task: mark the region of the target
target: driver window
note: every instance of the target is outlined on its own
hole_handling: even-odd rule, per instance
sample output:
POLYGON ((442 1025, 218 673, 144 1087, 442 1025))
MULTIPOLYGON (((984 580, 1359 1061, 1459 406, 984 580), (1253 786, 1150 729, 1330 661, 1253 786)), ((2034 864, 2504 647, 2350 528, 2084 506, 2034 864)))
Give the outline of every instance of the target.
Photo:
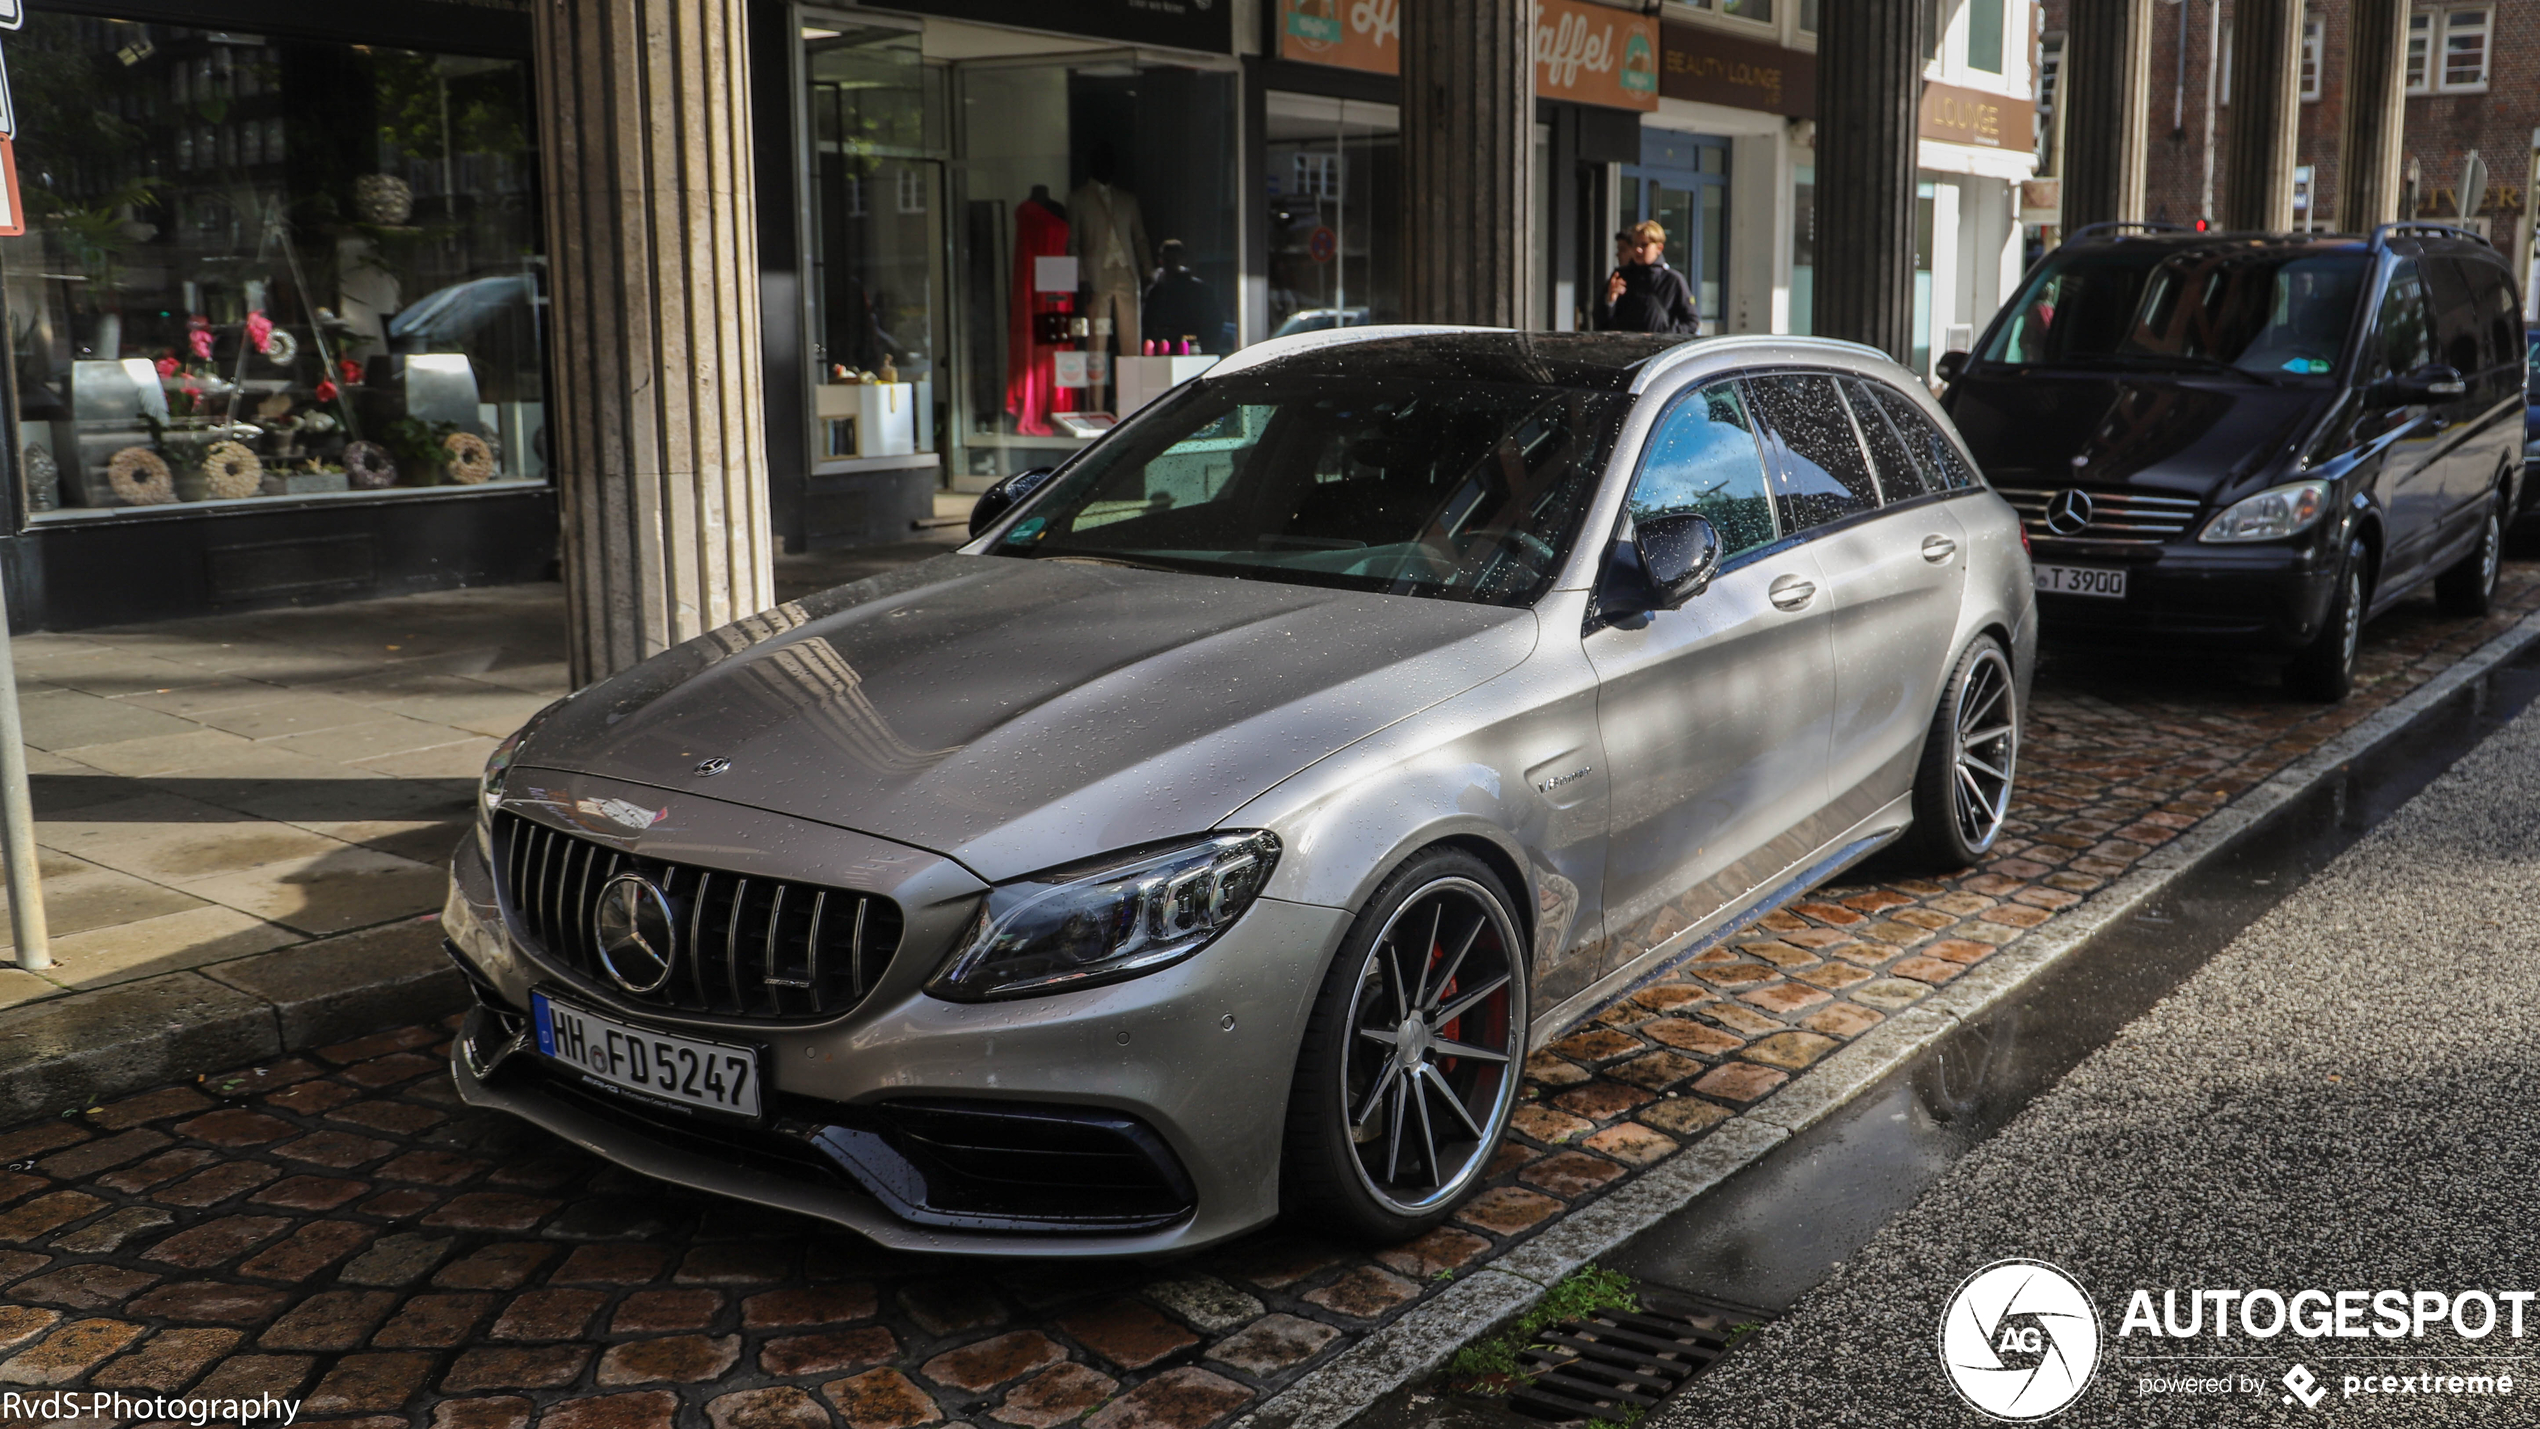
POLYGON ((1705 516, 1717 532, 1724 560, 1773 542, 1778 536, 1756 428, 1734 383, 1720 382, 1680 397, 1662 419, 1650 439, 1628 502, 1634 522, 1690 512, 1705 516))
POLYGON ((2433 337, 2423 283, 2415 260, 2402 260, 2392 271, 2377 318, 2377 343, 2383 375, 2391 376, 2406 375, 2434 361, 2433 337))

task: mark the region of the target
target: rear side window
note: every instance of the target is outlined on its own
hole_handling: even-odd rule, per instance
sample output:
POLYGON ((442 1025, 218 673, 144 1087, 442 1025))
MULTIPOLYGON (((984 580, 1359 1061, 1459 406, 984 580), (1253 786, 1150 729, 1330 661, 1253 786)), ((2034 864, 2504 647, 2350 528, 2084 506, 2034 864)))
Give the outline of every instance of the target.
POLYGON ((1964 490, 1978 484, 1976 475, 1950 439, 1917 404, 1903 394, 1879 384, 1864 382, 1862 386, 1876 398, 1878 405, 1915 456, 1927 491, 1964 490))
POLYGON ((1846 378, 1841 384, 1856 425, 1868 448, 1881 493, 1887 503, 1903 502, 1942 488, 1931 485, 1920 461, 1886 416, 1873 392, 1872 385, 1859 379, 1846 378))
POLYGON ((1779 468, 1776 495, 1784 531, 1795 533, 1832 523, 1879 506, 1879 496, 1865 456, 1830 375, 1782 374, 1748 380, 1755 410, 1780 439, 1785 454, 1779 468))
POLYGON ((1734 382, 1719 382, 1681 397, 1667 412, 1652 435, 1628 501, 1635 522, 1676 514, 1697 513, 1706 517, 1718 533, 1724 559, 1771 543, 1778 535, 1756 427, 1734 382))

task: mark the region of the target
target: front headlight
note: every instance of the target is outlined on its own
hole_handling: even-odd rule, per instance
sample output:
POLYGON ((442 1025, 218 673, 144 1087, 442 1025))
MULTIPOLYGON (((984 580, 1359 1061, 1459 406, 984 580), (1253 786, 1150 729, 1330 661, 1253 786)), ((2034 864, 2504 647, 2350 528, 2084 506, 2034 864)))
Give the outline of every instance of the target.
POLYGON ((490 755, 480 780, 479 803, 481 821, 489 820, 500 804, 509 770, 523 742, 571 696, 566 696, 539 710, 512 733, 501 740, 490 755))
POLYGON ((992 889, 970 935, 927 984, 929 994, 952 1001, 975 1002, 1044 994, 1118 981, 1161 969, 1195 954, 1238 919, 1266 884, 1280 853, 1280 841, 1268 831, 1222 833, 1165 852, 1141 851, 1036 874, 992 889))
POLYGON ((2316 524, 2330 508, 2330 485, 2323 481, 2304 481, 2267 490, 2233 504, 2210 521, 2199 539, 2208 543, 2247 542, 2279 539, 2300 533, 2316 524))

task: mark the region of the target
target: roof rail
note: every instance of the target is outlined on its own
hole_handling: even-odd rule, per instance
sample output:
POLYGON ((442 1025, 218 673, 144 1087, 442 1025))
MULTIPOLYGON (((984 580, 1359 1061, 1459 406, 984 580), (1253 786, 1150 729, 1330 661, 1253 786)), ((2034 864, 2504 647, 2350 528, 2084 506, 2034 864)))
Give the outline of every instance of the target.
POLYGON ((2161 221, 2109 221, 2086 225, 2063 236, 2061 243, 2069 243, 2093 235, 2131 229, 2139 229, 2154 232, 2190 232, 2186 225, 2161 221))
POLYGON ((2388 239, 2393 236, 2413 233, 2432 234, 2469 239, 2493 248, 2492 242, 2478 232, 2456 225, 2419 221, 2401 221, 2380 225, 2371 232, 2370 246, 2377 251, 2386 249, 2388 239))

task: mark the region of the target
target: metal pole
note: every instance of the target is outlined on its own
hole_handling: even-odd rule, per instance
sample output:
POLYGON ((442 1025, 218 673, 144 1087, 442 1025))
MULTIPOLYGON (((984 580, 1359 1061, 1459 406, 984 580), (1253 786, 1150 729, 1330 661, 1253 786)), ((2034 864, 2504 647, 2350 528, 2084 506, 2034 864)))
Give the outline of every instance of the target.
POLYGON ((4 858, 17 967, 40 971, 52 966, 39 874, 27 766, 6 610, 5 579, 0 579, 0 858, 4 858))

